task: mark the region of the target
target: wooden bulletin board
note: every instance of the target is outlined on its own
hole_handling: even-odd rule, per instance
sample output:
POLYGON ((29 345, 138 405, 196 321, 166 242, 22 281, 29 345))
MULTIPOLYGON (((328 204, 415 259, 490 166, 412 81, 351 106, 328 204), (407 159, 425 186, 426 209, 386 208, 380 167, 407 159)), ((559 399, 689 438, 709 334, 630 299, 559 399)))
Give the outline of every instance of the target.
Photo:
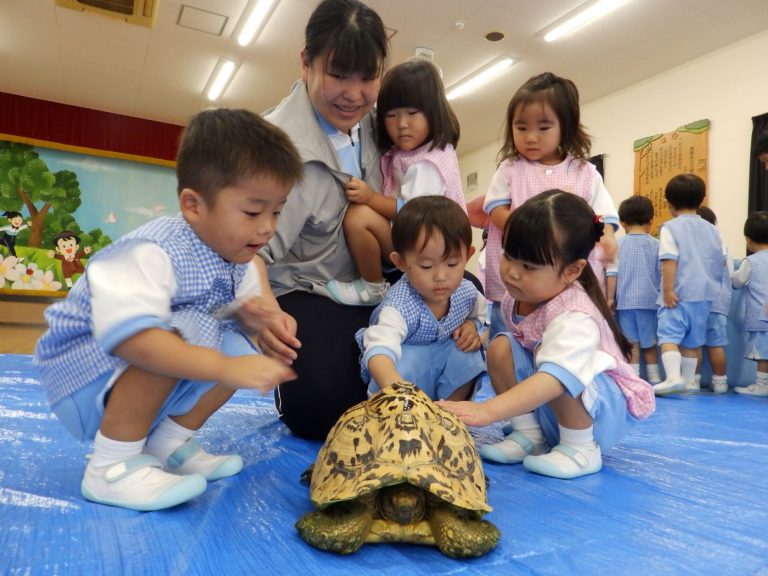
POLYGON ((666 206, 664 192, 667 182, 673 177, 682 173, 694 173, 707 182, 709 120, 704 119, 681 126, 674 131, 662 134, 657 134, 637 140, 633 144, 635 157, 634 168, 634 193, 648 197, 654 205, 655 215, 651 234, 658 236, 659 226, 671 218, 666 206))

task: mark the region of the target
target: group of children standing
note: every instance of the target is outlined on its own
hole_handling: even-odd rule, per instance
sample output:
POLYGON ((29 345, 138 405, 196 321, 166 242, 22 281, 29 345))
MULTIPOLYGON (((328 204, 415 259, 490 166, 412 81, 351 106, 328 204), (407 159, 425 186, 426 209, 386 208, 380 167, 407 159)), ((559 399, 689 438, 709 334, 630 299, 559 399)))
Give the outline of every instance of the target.
MULTIPOLYGON (((707 315, 723 284, 727 258, 716 229, 695 214, 704 196, 703 182, 690 174, 674 178, 666 194, 675 219, 665 224, 658 242, 646 234, 651 215, 640 198, 627 200, 618 214, 597 170, 587 161, 591 141, 580 122, 579 94, 573 83, 548 72, 531 78, 509 102, 501 161, 483 205, 490 218, 485 297, 463 274, 474 248, 455 152, 460 127, 447 102, 439 75, 431 63, 416 59, 394 67, 384 78, 378 101, 378 143, 382 153, 383 190, 375 191, 353 176, 347 186, 348 208, 343 227, 361 278, 349 283, 331 281, 326 288, 332 298, 349 305, 375 305, 369 327, 358 331, 362 373, 370 394, 401 380, 413 381, 469 426, 504 421, 505 440, 479 449, 486 460, 521 464, 537 474, 569 479, 600 471, 604 452, 655 410, 655 396, 684 390, 692 379, 699 345, 723 346, 722 339, 708 341, 707 315), (652 351, 658 333, 666 379, 653 387, 639 376, 639 354, 644 353, 650 381, 661 379, 652 351), (611 266, 618 252, 614 232, 621 220, 628 233, 619 243, 615 286, 617 322, 604 291, 613 296, 611 266), (497 396, 483 403, 471 401, 487 369, 497 396), (486 322, 486 296, 491 302, 491 338, 485 357, 480 333, 486 322), (386 266, 403 273, 391 287, 383 278, 386 266)), ((55 413, 77 438, 95 438, 94 451, 82 482, 82 495, 96 502, 146 511, 173 506, 203 492, 206 482, 238 473, 244 464, 238 455, 208 455, 193 434, 239 388, 271 389, 294 375, 287 363, 264 357, 241 332, 242 326, 255 333, 273 319, 270 302, 258 302, 261 272, 252 257, 269 239, 292 184, 301 177, 300 157, 285 134, 251 113, 221 109, 199 113, 186 129, 177 164, 181 216, 153 221, 98 253, 64 303, 51 307, 47 316, 50 328, 38 343, 35 358, 55 413), (130 286, 130 293, 115 292, 115 286, 130 286), (231 309, 231 301, 250 303, 231 309)), ((768 394, 768 321, 764 306, 768 283, 768 219, 753 216, 744 229, 754 253, 734 275, 734 285, 749 285, 751 353, 761 360, 757 383, 737 392, 768 394)), ((723 321, 715 317, 710 330, 722 337, 723 321)))
POLYGON ((747 357, 759 361, 756 383, 734 388, 738 394, 768 396, 765 371, 768 363, 761 363, 761 354, 768 352, 762 344, 768 326, 765 322, 768 288, 759 273, 752 274, 753 263, 762 261, 762 242, 768 235, 766 212, 755 212, 748 217, 744 230, 749 250, 757 253, 745 259, 736 273, 716 227, 716 218, 712 210, 702 205, 705 195, 705 183, 694 174, 682 174, 671 178, 665 189, 665 198, 673 219, 661 226, 658 240, 650 234, 655 212, 651 200, 635 195, 619 205, 619 216, 626 235, 619 240, 617 260, 608 271, 608 294, 623 332, 633 344, 631 360, 634 371, 639 374, 641 353, 645 363, 647 380, 652 383, 657 396, 700 391, 702 349, 706 349, 712 372, 710 391, 719 395, 728 392, 726 348, 728 342, 727 327, 733 288, 746 288, 747 304, 745 329, 747 334, 747 357), (661 361, 666 377, 662 382, 659 371, 657 345, 661 352, 661 361))

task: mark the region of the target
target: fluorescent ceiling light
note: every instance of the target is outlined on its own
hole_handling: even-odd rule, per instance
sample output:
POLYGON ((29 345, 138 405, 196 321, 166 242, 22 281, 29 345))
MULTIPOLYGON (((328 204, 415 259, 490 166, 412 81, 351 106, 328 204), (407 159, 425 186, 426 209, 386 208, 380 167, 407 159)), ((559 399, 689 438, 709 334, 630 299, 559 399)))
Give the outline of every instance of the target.
POLYGON ((252 8, 247 18, 244 23, 238 36, 237 41, 240 46, 246 46, 254 39, 265 23, 272 10, 277 3, 277 0, 258 0, 251 4, 252 8))
POLYGON ((237 62, 227 59, 220 59, 216 66, 206 89, 207 98, 212 101, 217 100, 222 94, 231 80, 237 68, 237 62))
POLYGON ((544 36, 545 42, 552 42, 605 15, 627 2, 629 0, 599 0, 591 2, 576 10, 559 23, 556 23, 544 36))
POLYGON ((475 90, 501 74, 513 65, 515 61, 511 58, 504 58, 489 66, 481 69, 448 89, 446 96, 448 100, 451 100, 467 94, 475 90))

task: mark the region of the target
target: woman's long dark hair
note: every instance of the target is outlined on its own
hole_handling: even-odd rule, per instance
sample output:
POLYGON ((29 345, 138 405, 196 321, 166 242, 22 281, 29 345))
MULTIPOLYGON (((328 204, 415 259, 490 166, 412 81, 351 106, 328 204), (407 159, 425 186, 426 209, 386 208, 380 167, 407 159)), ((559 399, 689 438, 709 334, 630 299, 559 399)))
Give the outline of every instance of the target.
MULTIPOLYGON (((582 198, 574 194, 555 189, 543 192, 531 198, 513 211, 505 225, 503 241, 504 254, 512 258, 539 265, 560 266, 560 271, 570 264, 580 259, 586 260, 603 233, 604 223, 596 219, 594 211, 582 198)), ((587 262, 578 279, 586 293, 605 318, 623 354, 628 360, 632 346, 619 328, 609 307, 591 266, 587 262)))

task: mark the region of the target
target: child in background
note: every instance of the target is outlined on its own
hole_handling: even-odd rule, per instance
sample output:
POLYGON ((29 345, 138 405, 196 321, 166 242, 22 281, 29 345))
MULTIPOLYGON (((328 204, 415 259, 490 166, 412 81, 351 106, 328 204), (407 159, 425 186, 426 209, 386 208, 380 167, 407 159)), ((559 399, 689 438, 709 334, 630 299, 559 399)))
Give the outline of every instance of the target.
POLYGON ((472 396, 486 370, 479 333, 486 319, 486 301, 472 282, 463 278, 464 267, 473 253, 471 226, 466 215, 458 204, 442 196, 426 196, 411 200, 401 209, 394 221, 392 231, 394 250, 389 257, 404 275, 388 291, 383 301, 373 312, 369 327, 358 331, 356 338, 362 352, 361 361, 363 379, 368 385, 369 395, 402 380, 413 382, 432 399, 445 398, 464 400, 472 396))
POLYGON ((615 322, 587 258, 604 231, 604 224, 584 200, 573 194, 552 190, 539 194, 514 210, 505 227, 501 277, 508 291, 502 307, 510 331, 499 334, 488 347, 488 371, 497 396, 485 402, 437 402, 455 414, 468 426, 484 426, 507 418, 513 430, 501 443, 479 447, 484 459, 510 464, 522 462, 532 472, 559 478, 572 478, 598 472, 602 465, 601 453, 619 441, 636 421, 647 418, 654 411, 655 401, 651 386, 636 375, 626 360, 631 347, 615 322))
POLYGON ((658 397, 685 391, 693 384, 701 346, 706 342, 707 326, 710 309, 718 293, 725 268, 726 256, 718 230, 698 215, 697 211, 705 197, 705 182, 695 174, 681 174, 672 178, 665 187, 665 197, 669 211, 673 218, 662 225, 659 236, 659 257, 662 268, 662 280, 658 314, 658 336, 666 380, 654 386, 654 391, 658 397))
POLYGON ((656 336, 659 289, 661 279, 658 258, 658 240, 649 234, 654 216, 653 204, 647 197, 634 195, 620 203, 618 214, 625 235, 618 240, 617 260, 614 268, 608 270, 608 301, 614 294, 616 318, 623 333, 632 345, 630 363, 635 373, 640 376, 640 358, 641 350, 646 367, 647 379, 652 385, 660 382, 656 336))
POLYGON ((747 334, 746 358, 757 361, 757 373, 755 383, 742 387, 736 387, 735 391, 740 394, 755 396, 768 396, 768 228, 768 211, 756 211, 749 215, 745 223, 744 230, 748 249, 753 253, 743 260, 732 278, 733 288, 746 288, 745 327, 747 334))
MULTIPOLYGON (((94 502, 137 510, 156 510, 180 504, 204 492, 208 481, 235 475, 244 467, 240 455, 215 456, 206 452, 194 438, 195 432, 241 387, 267 392, 295 376, 291 367, 260 354, 234 320, 224 318, 234 299, 241 303, 262 294, 254 255, 274 234, 277 217, 302 169, 300 157, 285 133, 249 111, 221 109, 198 113, 183 133, 177 160, 177 170, 180 216, 153 219, 95 254, 65 300, 48 308, 45 314, 49 329, 38 341, 34 357, 54 412, 67 429, 80 440, 94 439, 93 450, 81 484, 82 496, 94 502)), ((271 319, 270 307, 250 301, 235 315, 252 331, 271 319)))
POLYGON ((326 286, 334 301, 349 305, 373 305, 381 301, 389 286, 384 278, 383 266, 392 251, 391 222, 405 203, 419 196, 434 195, 447 196, 467 211, 455 147, 460 135, 459 123, 446 98, 442 81, 436 67, 427 60, 416 58, 395 66, 384 75, 377 103, 377 143, 382 153, 381 167, 384 180, 381 192, 374 191, 361 179, 351 178, 347 187, 347 196, 350 204, 344 217, 343 226, 350 252, 362 277, 352 282, 330 281, 326 286))
POLYGON ((543 191, 556 188, 575 194, 584 199, 609 224, 600 243, 601 249, 590 256, 590 261, 603 284, 605 276, 603 262, 611 262, 615 257, 616 247, 614 233, 619 224, 614 203, 594 165, 588 161, 591 141, 580 122, 579 93, 573 82, 550 73, 543 73, 528 80, 512 98, 507 108, 505 141, 499 153, 502 161, 493 177, 485 197, 484 210, 492 217, 489 231, 486 278, 486 296, 492 301, 491 322, 491 338, 496 332, 505 330, 500 312, 500 302, 506 291, 499 274, 502 230, 510 213, 528 199, 543 191))
MULTIPOLYGON (((708 319, 705 345, 712 372, 712 380, 710 388, 713 393, 721 394, 728 392, 727 373, 727 360, 725 348, 728 344, 727 326, 732 296, 731 276, 733 272, 733 266, 730 257, 726 256, 726 263, 719 291, 712 305, 708 319)), ((712 225, 716 225, 716 216, 710 208, 702 206, 697 209, 697 214, 712 225)), ((701 386, 700 380, 701 376, 700 371, 697 371, 693 385, 688 387, 689 391, 699 391, 701 386)))

